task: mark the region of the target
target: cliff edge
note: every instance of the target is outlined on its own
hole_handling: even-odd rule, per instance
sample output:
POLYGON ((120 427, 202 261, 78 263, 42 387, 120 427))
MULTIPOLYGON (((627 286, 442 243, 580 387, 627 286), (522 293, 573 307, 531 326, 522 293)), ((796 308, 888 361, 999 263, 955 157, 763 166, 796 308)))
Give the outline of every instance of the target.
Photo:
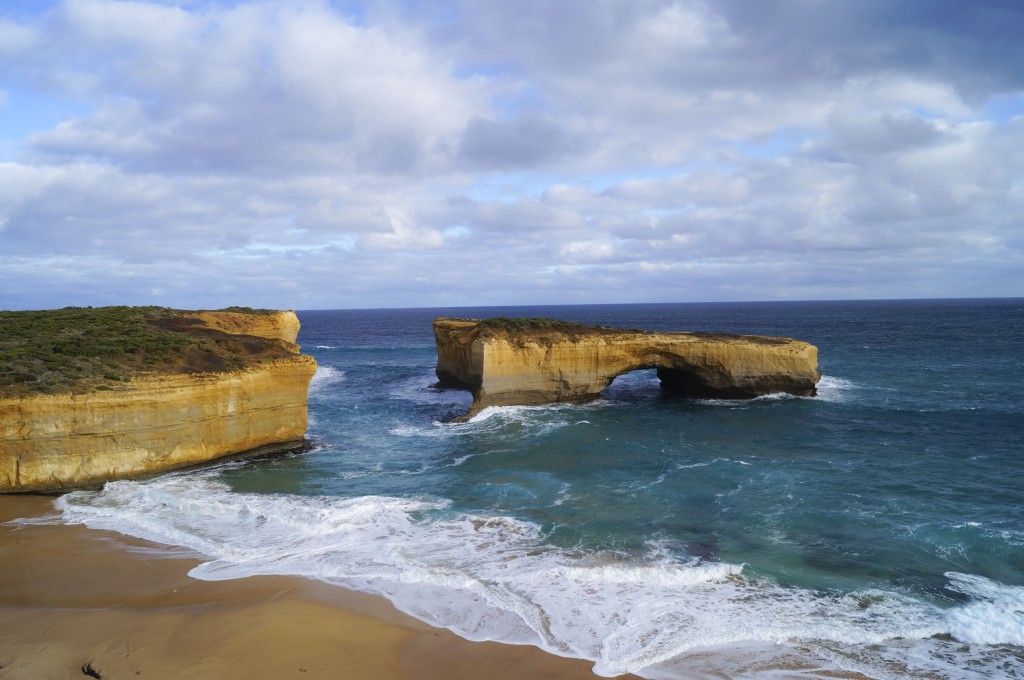
POLYGON ((0 312, 0 492, 52 492, 97 485, 112 480, 146 476, 230 456, 241 456, 300 448, 305 442, 308 385, 317 368, 314 358, 301 354, 295 342, 300 324, 294 312, 231 308, 214 312, 120 307, 91 309, 71 308, 38 312, 0 312))
POLYGON ((632 331, 582 325, 545 319, 454 319, 441 317, 433 321, 438 357, 436 372, 441 386, 467 389, 473 393, 473 401, 465 420, 488 406, 549 404, 559 402, 581 403, 595 399, 617 376, 636 370, 656 368, 664 390, 672 393, 703 398, 751 398, 771 393, 784 392, 801 396, 814 396, 820 375, 817 368, 817 348, 805 342, 786 338, 709 333, 659 332, 632 331))

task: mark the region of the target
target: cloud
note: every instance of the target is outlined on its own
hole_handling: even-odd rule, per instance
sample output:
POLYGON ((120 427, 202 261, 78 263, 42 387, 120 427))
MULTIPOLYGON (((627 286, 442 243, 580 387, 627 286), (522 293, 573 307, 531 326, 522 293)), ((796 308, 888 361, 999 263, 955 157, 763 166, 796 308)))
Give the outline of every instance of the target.
POLYGON ((493 168, 529 167, 559 158, 584 145, 583 139, 575 139, 557 123, 544 116, 527 114, 508 120, 497 120, 477 117, 470 120, 459 142, 458 155, 472 167, 493 168))
POLYGON ((1024 178, 1024 87, 1024 10, 1009 2, 772 0, 768 2, 677 0, 580 0, 483 3, 461 0, 400 3, 355 0, 342 10, 324 0, 249 3, 64 0, 37 14, 0 12, 1 114, 46 122, 6 144, 0 187, 0 307, 117 303, 334 307, 950 295, 1022 295, 1024 178), (71 102, 64 113, 31 109, 46 101, 71 102), (999 118, 988 118, 989 102, 999 102, 999 118))
POLYGON ((46 161, 59 162, 89 156, 144 171, 239 173, 353 171, 401 173, 434 163, 442 146, 482 110, 486 94, 475 81, 457 78, 412 34, 396 36, 375 28, 355 26, 318 3, 258 4, 191 14, 179 7, 100 0, 72 0, 58 7, 43 25, 46 39, 16 55, 35 80, 76 91, 96 104, 92 114, 67 120, 32 139, 32 149, 46 161), (61 44, 75 59, 52 53, 51 44, 61 44))

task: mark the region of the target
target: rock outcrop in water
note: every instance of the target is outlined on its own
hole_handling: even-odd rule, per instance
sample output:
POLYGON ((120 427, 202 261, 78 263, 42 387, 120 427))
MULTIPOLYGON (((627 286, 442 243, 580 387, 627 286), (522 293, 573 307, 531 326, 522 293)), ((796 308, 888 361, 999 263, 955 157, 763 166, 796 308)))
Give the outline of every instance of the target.
POLYGON ((501 319, 477 320, 438 318, 433 323, 438 356, 436 372, 441 386, 467 389, 473 393, 473 403, 462 421, 489 406, 534 405, 562 402, 581 403, 596 399, 615 377, 639 369, 656 368, 664 391, 692 397, 741 399, 781 392, 802 396, 814 396, 820 375, 817 368, 817 348, 805 342, 786 338, 705 333, 667 333, 619 330, 539 319, 501 319))
POLYGON ((254 455, 299 448, 305 444, 308 385, 317 368, 314 358, 300 353, 295 341, 300 324, 294 312, 164 311, 168 313, 146 322, 160 332, 183 333, 200 344, 188 345, 173 357, 178 364, 158 370, 135 372, 101 384, 76 385, 54 393, 14 392, 12 387, 0 395, 0 492, 53 491, 96 485, 111 480, 143 476, 232 456, 254 455))

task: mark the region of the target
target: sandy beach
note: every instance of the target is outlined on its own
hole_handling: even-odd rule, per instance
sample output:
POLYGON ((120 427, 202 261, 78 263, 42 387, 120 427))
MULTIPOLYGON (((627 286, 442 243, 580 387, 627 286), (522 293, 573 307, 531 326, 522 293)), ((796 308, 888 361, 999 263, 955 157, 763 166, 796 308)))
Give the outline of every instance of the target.
POLYGON ((532 647, 470 642, 401 614, 383 599, 300 578, 258 577, 216 582, 195 580, 186 574, 197 562, 194 556, 169 547, 79 526, 9 523, 11 519, 54 515, 52 498, 41 496, 2 496, 0 506, 0 678, 25 679, 91 677, 114 678, 206 678, 222 680, 264 678, 457 679, 594 678, 590 663, 552 656, 532 647))

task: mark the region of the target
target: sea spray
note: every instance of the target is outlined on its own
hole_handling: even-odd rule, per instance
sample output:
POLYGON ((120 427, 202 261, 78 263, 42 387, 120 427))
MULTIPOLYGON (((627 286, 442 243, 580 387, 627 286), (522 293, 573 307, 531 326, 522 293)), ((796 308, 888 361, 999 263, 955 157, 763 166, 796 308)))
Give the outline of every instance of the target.
POLYGON ((455 513, 446 499, 373 497, 339 498, 234 493, 208 473, 170 476, 148 482, 116 482, 99 492, 76 492, 57 500, 66 520, 193 549, 209 558, 190 573, 196 578, 216 580, 262 574, 296 575, 321 579, 388 597, 399 609, 471 639, 534 644, 553 653, 592 660, 601 676, 640 671, 693 651, 753 641, 806 646, 828 643, 863 647, 900 639, 924 640, 938 634, 966 635, 965 642, 1018 644, 1020 592, 974 576, 949 574, 953 587, 981 596, 981 600, 947 610, 913 597, 877 589, 841 594, 786 587, 745 575, 742 565, 667 557, 658 549, 639 559, 606 552, 563 551, 548 544, 539 525, 509 517, 455 513), (1012 607, 1002 618, 990 616, 1006 606, 1012 607))

